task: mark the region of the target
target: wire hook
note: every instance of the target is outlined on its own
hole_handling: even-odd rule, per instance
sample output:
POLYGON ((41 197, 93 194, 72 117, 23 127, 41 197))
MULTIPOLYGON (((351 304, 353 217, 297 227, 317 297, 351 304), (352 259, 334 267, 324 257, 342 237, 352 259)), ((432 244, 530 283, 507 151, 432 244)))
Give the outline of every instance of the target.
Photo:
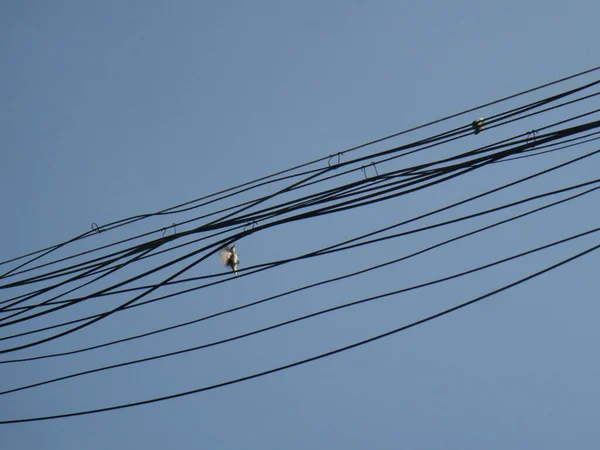
POLYGON ((164 237, 169 228, 173 227, 174 229, 174 235, 177 234, 176 227, 176 223, 174 223, 169 227, 163 227, 162 232, 162 237, 164 237))
POLYGON ((257 222, 258 221, 254 220, 253 221, 246 224, 243 229, 244 232, 248 230, 248 227, 251 230, 255 228, 256 225, 257 227, 257 222))
POLYGON ((330 155, 328 162, 328 166, 333 169, 336 170, 338 167, 341 161, 341 152, 339 152, 336 154, 330 155), (337 161, 336 163, 332 165, 332 159, 336 157, 337 155, 337 161))
POLYGON ((376 163, 372 161, 371 164, 373 167, 375 171, 377 178, 379 175, 376 163))
POLYGON ((370 178, 367 173, 367 168, 372 166, 374 168, 377 178, 379 175, 376 163, 373 160, 369 165, 363 166, 361 168, 362 171, 365 178, 365 179, 369 179, 370 178))
POLYGON ((532 130, 530 131, 529 131, 526 137, 526 139, 527 143, 536 141, 538 136, 538 131, 536 130, 532 130))

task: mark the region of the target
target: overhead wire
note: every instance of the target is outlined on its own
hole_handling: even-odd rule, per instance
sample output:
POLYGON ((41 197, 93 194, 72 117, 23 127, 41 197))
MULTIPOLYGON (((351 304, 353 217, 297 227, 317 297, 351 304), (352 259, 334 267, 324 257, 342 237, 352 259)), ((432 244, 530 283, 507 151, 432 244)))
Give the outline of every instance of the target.
MULTIPOLYGON (((581 76, 597 71, 600 67, 599 66, 536 87, 522 91, 516 94, 510 95, 497 100, 450 115, 437 120, 377 139, 371 141, 351 148, 333 155, 340 155, 384 141, 414 131, 484 108, 490 106, 566 81, 581 76)), ((330 159, 332 155, 328 157, 323 157, 265 177, 230 188, 168 208, 159 212, 134 216, 107 224, 97 228, 97 232, 103 232, 109 226, 125 222, 129 220, 136 220, 155 216, 193 203, 208 198, 246 186, 250 185, 258 181, 266 180, 275 176, 295 170, 312 164, 330 159)), ((89 232, 83 234, 63 243, 34 252, 15 258, 0 263, 2 265, 44 252, 50 252, 67 244, 91 235, 95 231, 89 232)), ((42 257, 39 256, 21 266, 12 269, 1 276, 0 279, 6 276, 16 270, 42 257)))
MULTIPOLYGON (((599 123, 598 121, 591 123, 569 128, 570 129, 564 129, 561 131, 550 134, 545 137, 540 136, 535 142, 525 142, 520 148, 516 149, 506 150, 510 152, 520 151, 524 151, 529 148, 537 146, 551 140, 564 137, 575 130, 575 132, 580 132, 588 127, 597 127, 599 123)), ((10 287, 37 280, 43 280, 48 278, 41 278, 37 278, 29 279, 22 280, 16 283, 9 283, 3 287, 10 287)), ((240 222, 243 222, 247 220, 251 220, 255 222, 261 219, 260 217, 255 215, 256 216, 242 217, 240 222)), ((65 269, 62 269, 57 275, 55 270, 55 272, 51 272, 45 276, 50 277, 56 276, 60 276, 64 274, 69 274, 69 272, 65 272, 65 269)), ((452 157, 434 163, 430 163, 429 165, 446 161, 452 161, 458 157, 452 157)), ((362 181, 360 182, 355 182, 350 184, 350 186, 355 186, 360 185, 362 181)), ((91 262, 96 261, 95 264, 101 264, 100 260, 103 258, 96 259, 91 262)), ((78 271, 79 270, 84 270, 85 266, 81 267, 81 264, 74 267, 79 267, 78 271)), ((421 169, 428 166, 422 164, 416 168, 421 169)), ((391 175, 386 173, 385 177, 389 177, 391 175)), ((367 187, 366 189, 372 190, 372 187, 367 187)), ((415 170, 415 167, 413 167, 408 170, 415 170)), ((327 194, 320 194, 321 197, 327 194)), ((241 223, 238 223, 237 226, 241 226, 241 223)), ((468 154, 473 152, 467 152, 466 154, 468 154)), ((473 160, 469 163, 473 164, 473 160)), ((267 210, 272 209, 272 207, 267 209, 267 210)), ((163 238, 162 242, 166 241, 163 238)), ((584 115, 580 115, 579 117, 584 115)), ((566 121, 562 121, 563 123, 566 121)), ((354 202, 357 200, 353 200, 354 202)), ((110 256, 115 254, 111 254, 110 256)))
MULTIPOLYGON (((208 391, 247 381, 300 366, 363 346, 367 344, 399 333, 439 318, 474 304, 524 283, 593 252, 600 248, 600 243, 561 261, 487 293, 434 314, 408 324, 351 344, 307 358, 260 372, 226 381, 182 392, 149 399, 106 407, 84 410, 68 413, 23 418, 19 419, 0 420, 0 424, 10 424, 72 417, 116 410, 154 403, 208 391)), ((388 293, 382 295, 394 295, 388 293)))
MULTIPOLYGON (((161 232, 163 236, 95 258, 4 284, 0 288, 23 288, 34 283, 54 283, 0 302, 0 327, 22 323, 95 298, 140 290, 145 291, 99 314, 69 321, 71 328, 34 341, 1 350, 2 354, 32 347, 68 335, 121 311, 231 280, 222 273, 185 278, 180 277, 225 246, 250 235, 287 224, 371 205, 432 187, 495 163, 541 155, 594 141, 600 121, 593 121, 541 134, 545 130, 587 117, 600 111, 596 109, 533 130, 528 133, 444 158, 380 173, 377 166, 398 158, 470 136, 473 131, 466 125, 406 144, 341 161, 346 153, 471 112, 465 111, 270 175, 153 213, 133 216, 106 224, 56 245, 0 263, 2 265, 29 259, 4 273, 0 279, 19 276, 161 232), (174 222, 174 234, 165 236, 163 228, 90 249, 32 267, 26 267, 73 242, 151 217, 186 213, 261 187, 299 177, 303 178, 273 192, 227 207, 185 220, 185 225, 217 215, 216 219, 184 231, 177 230, 174 222), (197 241, 214 239, 201 247, 111 285, 97 288, 91 294, 63 299, 79 289, 93 284, 136 262, 178 249, 197 241), (366 179, 324 189, 269 206, 262 204, 280 196, 346 175, 340 168, 356 166, 368 160, 372 163, 352 168, 348 173, 363 170, 366 179), (216 277, 220 280, 155 298, 143 298, 160 288, 181 283, 216 277), (132 287, 135 282, 172 266, 176 271, 156 283, 132 287), (36 303, 19 306, 62 286, 69 287, 67 291, 36 303), (299 174, 292 172, 328 160, 328 167, 306 170, 299 174), (376 175, 367 176, 365 169, 372 166, 376 175), (175 245, 175 241, 188 237, 195 239, 175 245), (178 263, 185 263, 184 268, 175 268, 178 263), (73 288, 69 286, 76 282, 84 282, 73 288), (51 280, 69 277, 56 283, 51 280), (50 308, 43 311, 31 312, 40 308, 50 308), (330 164, 337 157, 337 164, 330 164)), ((594 251, 600 246, 596 246, 498 290, 390 332, 320 355, 263 372, 186 392, 122 405, 59 415, 0 422, 5 423, 73 416, 140 405, 221 387, 283 370, 332 355, 434 319, 526 281, 594 251)), ((292 262, 354 248, 480 216, 492 212, 494 208, 465 216, 373 239, 366 238, 402 225, 396 224, 296 257, 259 264, 239 269, 242 277, 292 262)), ((590 99, 600 94, 595 93, 540 109, 541 107, 599 84, 599 80, 485 118, 485 131, 590 99)), ((577 189, 587 189, 550 204, 554 206, 599 190, 598 179, 529 197, 528 201, 577 189)), ((393 263, 389 262, 298 288, 270 297, 277 298, 324 284, 340 280, 393 263)), ((195 323, 195 320, 71 352, 76 353, 132 340, 195 323)), ((40 385, 144 361, 138 359, 38 383, 40 385)), ((5 340, 63 327, 64 323, 1 337, 5 340)), ((598 150, 524 178, 530 179, 595 154, 598 150)), ((501 187, 423 215, 421 219, 496 191, 501 187)), ((241 305, 210 315, 216 317, 251 306, 241 305)), ((52 354, 35 357, 0 361, 6 363, 49 358, 52 354)), ((488 106, 524 94, 520 93, 483 105, 488 106)), ((564 79, 569 79, 598 70, 600 66, 564 79)), ((0 395, 35 387, 29 386, 1 392, 0 395)), ((290 319, 291 323, 326 312, 317 312, 302 318, 290 319)), ((277 324, 259 331, 266 331, 286 325, 277 324)), ((506 222, 501 221, 478 230, 484 230, 506 222)), ((569 240, 599 231, 593 229, 569 240)), ((551 206, 545 205, 533 210, 540 211, 551 206)), ((222 343, 243 338, 232 337, 222 343)), ((524 198, 511 206, 524 203, 524 198)), ((164 357, 156 354, 151 360, 164 357)), ((494 210, 510 207, 504 205, 494 210)))
POLYGON ((467 270, 426 282, 385 293, 342 304, 297 317, 258 329, 208 343, 175 351, 103 366, 45 380, 6 390, 0 392, 0 396, 30 389, 99 372, 157 360, 217 346, 253 336, 280 328, 319 316, 384 298, 401 294, 459 278, 468 275, 550 248, 600 231, 600 226, 592 229, 507 257, 467 270))
MULTIPOLYGON (((239 306, 228 309, 179 324, 100 344, 63 352, 9 360, 0 360, 0 364, 31 361, 75 354, 107 347, 113 345, 130 341, 201 322, 252 307, 305 290, 365 273, 407 260, 443 246, 522 218, 584 196, 600 189, 600 186, 595 186, 584 191, 516 215, 459 235, 420 250, 390 261, 353 272, 304 286, 239 306)), ((445 225, 446 224, 437 224, 401 233, 392 237, 385 237, 384 239, 400 237, 445 225)), ((262 270, 292 261, 291 259, 273 263, 267 267, 259 268, 262 270)), ((378 240, 360 243, 366 245, 376 242, 381 242, 378 240)), ((521 204, 532 200, 524 199, 517 204, 521 204)), ((560 191, 565 192, 574 188, 570 187, 560 191)), ((477 217, 490 212, 483 211, 477 217)), ((166 298, 180 293, 166 295, 166 298)), ((495 208, 495 212, 505 208, 495 208)), ((343 247, 340 251, 349 249, 343 247)), ((535 200, 543 197, 536 196, 535 200)), ((556 193, 547 193, 546 196, 556 193)), ((600 184, 600 179, 595 181, 600 184)), ((451 224, 460 219, 455 219, 451 224)), ((27 334, 23 332, 20 336, 27 334)))
MULTIPOLYGON (((533 178, 537 176, 542 175, 566 166, 575 162, 577 162, 594 155, 598 153, 598 150, 573 159, 564 163, 559 164, 549 169, 543 171, 538 174, 526 177, 522 179, 499 188, 502 189, 533 178)), ((473 199, 481 198, 481 196, 498 191, 495 189, 482 194, 476 196, 471 199, 467 199, 467 201, 471 201, 473 199)), ((390 227, 383 228, 386 231, 399 225, 396 224, 390 227)), ((92 295, 83 298, 92 298, 97 295, 92 295)), ((440 211, 446 210, 445 208, 433 212, 436 213, 440 211)), ((362 239, 366 236, 361 236, 357 239, 362 239)), ((401 222, 404 223, 408 223, 412 220, 401 222)), ((102 291, 104 292, 108 292, 108 288, 102 291)), ((458 202, 456 205, 463 204, 462 202, 458 202)), ((78 298, 76 301, 82 300, 82 298, 78 298)), ((376 231, 378 232, 368 234, 371 235, 381 231, 376 231)), ((455 205, 451 205, 453 208, 455 205)))

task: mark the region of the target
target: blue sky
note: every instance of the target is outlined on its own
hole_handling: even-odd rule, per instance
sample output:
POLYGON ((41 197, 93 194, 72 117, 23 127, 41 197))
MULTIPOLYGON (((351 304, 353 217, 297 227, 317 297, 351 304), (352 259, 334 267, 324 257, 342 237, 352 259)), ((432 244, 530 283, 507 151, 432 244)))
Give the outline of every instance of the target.
MULTIPOLYGON (((595 66, 598 5, 594 2, 423 2, 411 5, 391 1, 217 2, 120 1, 4 1, 0 6, 0 119, 2 234, 2 260, 54 244, 88 230, 92 222, 105 223, 135 214, 155 211, 595 66)), ((3 449, 208 448, 212 449, 397 448, 425 449, 596 448, 600 366, 595 345, 600 337, 593 283, 598 256, 594 254, 474 307, 382 341, 296 369, 214 391, 148 406, 76 418, 1 427, 3 449)), ((112 405, 192 389, 291 362, 380 333, 488 291, 598 243, 596 235, 479 275, 319 318, 233 344, 68 381, 0 398, 0 419, 51 414, 112 405)), ((591 228, 598 223, 597 201, 590 197, 375 273, 299 294, 265 306, 155 337, 74 357, 3 366, 0 374, 3 389, 67 373, 208 342, 326 307, 448 275, 591 228)), ((510 215, 525 208, 462 225, 294 265, 127 312, 68 337, 22 352, 23 356, 75 348, 168 325, 381 262, 510 215)), ((237 244, 242 262, 249 265, 295 255, 396 222, 569 159, 573 154, 562 152, 498 166, 432 190, 374 207, 260 233, 237 244)), ((594 178, 598 162, 594 158, 554 175, 440 217, 448 218, 594 178)), ((195 275, 221 270, 215 260, 193 270, 195 275)), ((557 114, 532 120, 532 128, 566 116, 557 114)), ((465 150, 458 145, 436 149, 433 156, 465 150)), ((173 220, 159 218, 152 224, 169 227, 173 220)), ((469 116, 451 123, 456 126, 472 121, 469 116)), ((120 238, 120 231, 97 240, 120 238)), ((597 108, 594 99, 581 110, 597 108)))

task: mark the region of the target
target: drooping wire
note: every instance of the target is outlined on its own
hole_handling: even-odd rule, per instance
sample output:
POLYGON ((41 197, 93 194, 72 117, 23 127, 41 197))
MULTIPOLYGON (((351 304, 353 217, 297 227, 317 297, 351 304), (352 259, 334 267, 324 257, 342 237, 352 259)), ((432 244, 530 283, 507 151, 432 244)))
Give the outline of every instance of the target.
MULTIPOLYGON (((0 364, 31 361, 75 354, 107 347, 113 345, 130 341, 201 322, 262 304, 280 298, 315 287, 342 280, 407 260, 456 241, 463 239, 505 224, 584 196, 600 189, 599 185, 584 191, 514 216, 454 237, 399 258, 347 274, 304 286, 246 304, 215 313, 179 324, 117 340, 69 351, 16 359, 0 361, 0 364)), ((583 186, 575 186, 540 195, 489 210, 452 220, 382 238, 364 242, 357 245, 367 245, 389 239, 404 236, 418 232, 432 229, 462 220, 477 217, 491 212, 495 212, 547 196, 566 192, 583 186)), ((282 264, 294 261, 299 259, 289 259, 263 265, 257 272, 282 264)), ((336 250, 341 251, 355 248, 357 244, 336 250)), ((172 297, 181 293, 168 294, 162 298, 172 297)), ((31 333, 22 333, 13 337, 20 336, 31 333)), ((600 183, 600 179, 595 182, 600 183)))
MULTIPOLYGON (((598 244, 550 266, 482 295, 414 322, 348 345, 301 360, 260 372, 234 379, 182 392, 149 399, 106 407, 66 413, 17 419, 1 420, 0 424, 12 424, 63 418, 79 416, 111 411, 145 405, 217 389, 247 381, 300 366, 360 347, 434 320, 462 309, 524 283, 593 252, 600 248, 600 244, 598 244)), ((382 295, 394 295, 394 293, 387 293, 382 295)))
MULTIPOLYGON (((93 230, 86 232, 67 241, 33 252, 14 258, 0 262, 3 265, 14 262, 33 256, 33 258, 1 275, 0 279, 68 244, 106 230, 110 227, 125 225, 146 218, 171 212, 194 203, 245 187, 317 163, 330 159, 331 155, 313 160, 273 174, 269 175, 189 201, 174 206, 154 213, 138 215, 123 219, 100 226, 96 226, 93 230)), ((338 156, 415 131, 500 103, 585 75, 600 70, 600 65, 590 69, 549 82, 499 99, 446 116, 436 120, 373 140, 337 153, 338 156)))

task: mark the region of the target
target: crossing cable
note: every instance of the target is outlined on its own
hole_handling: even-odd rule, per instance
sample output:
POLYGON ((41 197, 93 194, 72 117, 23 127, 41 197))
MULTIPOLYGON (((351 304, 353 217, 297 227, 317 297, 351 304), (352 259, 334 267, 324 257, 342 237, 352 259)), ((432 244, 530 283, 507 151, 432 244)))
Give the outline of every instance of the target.
MULTIPOLYGON (((33 317, 37 317, 62 308, 63 308, 69 305, 65 304, 55 308, 39 313, 34 314, 24 319, 19 319, 11 321, 5 324, 6 325, 17 323, 23 320, 27 320, 33 317)), ((355 208, 353 207, 361 206, 386 199, 395 197, 400 194, 395 193, 386 197, 371 200, 357 205, 355 200, 350 207, 355 208)), ((65 331, 64 333, 60 333, 53 337, 49 337, 42 341, 27 344, 25 347, 22 347, 10 349, 6 349, 5 351, 14 351, 20 348, 25 348, 45 341, 54 339, 61 336, 65 334, 69 334, 69 331, 65 331)), ((428 184, 432 185, 438 182, 445 181, 451 178, 465 173, 478 167, 474 166, 464 170, 466 171, 456 173, 441 180, 428 184)), ((573 128, 577 128, 581 130, 586 130, 585 126, 589 128, 590 124, 585 124, 578 127, 571 127, 573 128)), ((109 315, 118 310, 122 309, 123 305, 121 305, 113 311, 109 313, 104 314, 109 315)), ((202 260, 202 258, 188 267, 182 270, 185 271, 202 260)), ((74 328, 71 332, 83 327, 87 325, 82 324, 74 328)), ((345 209, 348 209, 348 207, 339 209, 339 204, 334 206, 338 207, 337 211, 345 209)), ((279 223, 283 223, 290 219, 285 219, 278 221, 279 223)), ((273 223, 267 224, 268 227, 272 226, 277 223, 277 221, 273 223)), ((293 220, 297 220, 300 215, 290 218, 293 220)), ((91 321, 88 325, 94 322, 101 319, 97 318, 91 321)), ((179 275, 184 272, 177 272, 179 273, 173 277, 175 277, 179 275)), ((193 255, 186 255, 183 259, 191 256, 193 255)), ((152 291, 158 287, 154 287, 149 291, 152 291)), ((310 214, 315 215, 313 210, 310 214)), ((144 293, 146 294, 141 294, 142 297, 148 293, 144 293)), ((325 208, 322 208, 321 211, 326 210, 325 208)), ((493 157, 497 158, 497 154, 493 157)), ((216 248, 212 253, 216 252, 216 248)), ((331 213, 331 209, 330 211, 326 213, 331 213)), ((136 300, 136 299, 130 301, 132 302, 136 300)), ((403 192, 404 195, 407 192, 403 192)), ((318 209, 317 212, 321 212, 318 209)), ((125 303, 129 305, 129 302, 125 303)), ((342 201, 342 206, 344 203, 342 201)), ((346 204, 349 202, 345 202, 346 204)))
POLYGON ((571 241, 600 231, 600 226, 574 235, 507 257, 464 271, 423 283, 381 294, 331 307, 248 332, 208 343, 175 351, 99 367, 33 383, 19 387, 0 391, 0 396, 50 384, 91 374, 128 366, 157 360, 209 348, 243 339, 280 328, 322 315, 389 297, 397 295, 449 281, 487 269, 571 241))
POLYGON ((159 402, 216 389, 273 374, 338 354, 399 333, 408 329, 415 327, 457 311, 531 280, 593 252, 600 248, 600 243, 550 266, 482 295, 411 323, 345 346, 307 358, 260 372, 256 372, 250 375, 182 392, 149 399, 106 407, 52 415, 31 417, 16 419, 1 420, 0 424, 11 424, 72 417, 116 410, 159 402))
POLYGON ((598 140, 598 137, 594 138, 592 137, 600 135, 600 131, 597 131, 556 142, 546 144, 541 146, 537 146, 527 151, 530 154, 516 156, 498 161, 498 163, 536 156, 569 148, 598 140), (538 151, 543 150, 545 151, 538 151))
MULTIPOLYGON (((577 92, 581 90, 600 83, 600 80, 595 82, 589 83, 587 85, 581 86, 568 92, 559 94, 539 101, 533 104, 535 108, 539 104, 545 104, 558 98, 561 98, 574 92, 577 92)), ((535 112, 527 116, 538 114, 549 110, 554 109, 570 104, 583 100, 587 99, 600 94, 600 93, 595 93, 584 97, 572 100, 568 102, 550 107, 541 111, 535 112)), ((312 183, 301 182, 298 186, 294 186, 291 188, 287 188, 283 191, 292 190, 302 186, 302 184, 307 185, 312 183)), ((515 115, 517 112, 503 113, 497 117, 506 117, 515 115)), ((529 110, 533 107, 529 105, 524 105, 526 106, 516 109, 519 110, 529 110)), ((430 138, 420 141, 418 141, 419 145, 430 141, 430 138)), ((497 126, 503 125, 503 123, 497 124, 490 127, 488 126, 485 128, 493 128, 497 126)), ((353 169, 349 172, 361 169, 359 168, 353 169)), ((492 123, 497 120, 492 120, 487 123, 492 123)), ((243 209, 245 209, 252 207, 249 205, 243 209)), ((205 217, 216 213, 212 213, 204 216, 205 217)), ((41 266, 52 264, 53 263, 47 263, 41 266)), ((402 146, 395 148, 397 149, 402 148, 402 146)), ((191 221, 196 220, 196 218, 189 220, 191 221)), ((245 202, 251 204, 252 201, 248 202, 245 202)), ((437 136, 443 136, 444 134, 443 132, 442 135, 437 136)), ((263 201, 260 199, 259 203, 263 201)), ((68 257, 61 260, 68 259, 68 257)), ((150 233, 158 231, 156 230, 150 233)), ((516 118, 512 120, 517 120, 516 118)), ((408 145, 413 145, 412 143, 408 145)), ((404 156, 403 154, 399 156, 404 156)), ((235 208, 234 206, 230 208, 235 208)), ((230 209, 229 207, 225 209, 230 209)), ((443 141, 446 142, 448 141, 443 141)), ((408 152, 411 153, 413 152, 408 152)), ((394 159, 396 158, 391 158, 394 159)), ((333 175, 336 176, 338 175, 333 175)), ((321 181, 316 181, 319 182, 321 181)), ((185 221, 188 222, 190 221, 185 221)), ((178 224, 173 224, 176 225, 178 224)), ((30 270, 32 269, 27 269, 30 270)), ((18 272, 21 273, 23 272, 18 272)))
MULTIPOLYGON (((350 152, 414 131, 487 107, 548 87, 554 85, 594 72, 600 69, 600 65, 593 68, 547 83, 472 108, 430 122, 359 145, 338 153, 340 155, 350 152)), ((166 209, 155 213, 141 215, 135 216, 110 223, 97 228, 98 231, 105 229, 110 226, 127 222, 128 223, 152 216, 161 214, 193 203, 211 197, 262 181, 312 164, 326 160, 331 157, 323 157, 316 160, 296 166, 292 168, 248 182, 196 199, 166 209)), ((0 276, 0 279, 16 270, 21 268, 72 242, 88 237, 94 233, 89 231, 65 242, 1 262, 0 266, 6 264, 24 259, 33 255, 34 258, 12 269, 0 276)))
MULTIPOLYGON (((544 170, 504 185, 466 199, 431 212, 375 231, 343 242, 312 253, 312 254, 321 253, 325 253, 329 250, 375 235, 426 217, 477 199, 484 196, 529 180, 534 178, 551 172, 600 153, 599 149, 554 166, 544 170)), ((84 297, 75 299, 76 302, 100 295, 114 289, 108 288, 95 294, 84 297)), ((299 258, 308 257, 311 253, 299 258)), ((120 283, 121 286, 126 283, 120 283)))
MULTIPOLYGON (((525 151, 538 145, 591 129, 600 127, 600 121, 592 122, 567 128, 550 133, 534 142, 525 141, 522 145, 505 150, 489 156, 482 156, 476 159, 463 162, 441 169, 447 171, 458 170, 480 162, 492 163, 494 159, 501 159, 516 153, 525 151)), ((411 174, 415 171, 424 169, 447 162, 452 162, 464 158, 477 155, 496 148, 491 146, 487 146, 436 161, 417 165, 380 175, 373 178, 383 178, 401 174, 411 174)), ((245 216, 240 217, 229 224, 236 224, 264 220, 271 217, 280 215, 283 211, 273 210, 281 205, 266 208, 245 216)), ((313 216, 320 215, 319 212, 345 205, 351 206, 339 210, 351 209, 395 197, 396 195, 361 204, 356 202, 373 197, 372 195, 359 199, 354 199, 340 204, 327 207, 311 212, 313 216)), ((329 194, 360 185, 368 181, 364 179, 325 191, 329 194)), ((582 114, 556 123, 562 124, 600 111, 600 109, 582 114)), ((291 202, 307 201, 311 196, 304 196, 291 202)), ((440 169, 433 169, 427 173, 440 173, 440 169)), ((420 173, 426 176, 426 171, 420 173)), ((320 193, 319 195, 325 195, 325 193, 320 193)))
MULTIPOLYGON (((64 352, 0 361, 1 364, 32 361, 62 356, 77 354, 143 338, 194 324, 252 307, 299 292, 319 286, 346 279, 405 261, 446 245, 491 229, 520 219, 586 195, 599 190, 600 185, 587 190, 511 217, 454 237, 396 259, 360 270, 314 283, 235 307, 185 322, 144 333, 87 347, 64 352)), ((29 332, 11 336, 16 337, 33 333, 29 332)), ((10 338, 6 336, 3 340, 10 338)), ((169 294, 172 296, 177 294, 169 294)))
MULTIPOLYGON (((599 183, 600 179, 585 183, 580 185, 566 188, 556 191, 542 194, 505 205, 488 210, 479 212, 471 215, 457 218, 444 222, 435 224, 420 228, 411 230, 393 235, 380 238, 365 242, 358 243, 335 251, 339 251, 360 246, 367 245, 373 242, 379 242, 390 239, 436 228, 449 224, 470 219, 511 207, 520 204, 558 193, 566 192, 573 189, 599 183)), ((101 345, 88 348, 51 355, 54 356, 77 353, 91 349, 103 347, 105 345, 101 345)), ((46 355, 41 357, 26 358, 25 360, 41 359, 50 356, 46 355)), ((597 190, 597 187, 585 192, 584 194, 597 190)), ((270 268, 266 267, 256 271, 261 271, 270 268)), ((213 284, 218 284, 224 281, 210 283, 213 284)), ((284 261, 279 263, 279 265, 290 261, 284 261)), ((177 294, 171 294, 164 297, 169 297, 177 294)), ((3 352, 11 351, 11 349, 6 349, 3 352)), ((99 314, 91 317, 97 317, 103 314, 99 314)), ((294 260, 301 259, 296 257, 294 260)), ((578 194, 572 198, 578 197, 578 194)), ((215 317, 219 315, 218 313, 215 317)))

